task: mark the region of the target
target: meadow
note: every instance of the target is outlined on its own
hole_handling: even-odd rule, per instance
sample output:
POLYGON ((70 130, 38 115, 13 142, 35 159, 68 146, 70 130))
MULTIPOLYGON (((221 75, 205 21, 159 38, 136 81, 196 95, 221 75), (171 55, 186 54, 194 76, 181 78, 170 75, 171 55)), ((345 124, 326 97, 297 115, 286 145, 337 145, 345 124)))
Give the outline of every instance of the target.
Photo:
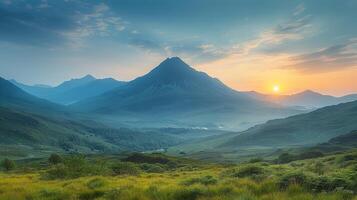
POLYGON ((297 160, 283 164, 281 159, 268 161, 258 158, 252 159, 248 162, 237 164, 215 164, 157 154, 134 154, 102 156, 67 155, 65 156, 53 155, 48 159, 42 159, 19 161, 10 167, 3 170, 0 175, 0 199, 9 200, 24 199, 29 200, 36 199, 79 199, 88 200, 92 199, 125 200, 222 200, 228 199, 241 200, 256 200, 261 199, 268 200, 293 199, 314 200, 318 199, 325 200, 349 199, 357 200, 357 151, 322 156, 314 159, 297 160))

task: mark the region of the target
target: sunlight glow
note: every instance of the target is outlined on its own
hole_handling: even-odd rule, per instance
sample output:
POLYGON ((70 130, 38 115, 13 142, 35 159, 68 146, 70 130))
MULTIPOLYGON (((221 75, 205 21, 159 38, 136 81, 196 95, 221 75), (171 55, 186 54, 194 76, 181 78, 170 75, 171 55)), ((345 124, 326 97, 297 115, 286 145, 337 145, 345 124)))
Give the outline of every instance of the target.
POLYGON ((280 89, 279 85, 274 85, 273 87, 273 91, 274 93, 278 93, 280 90, 280 89))

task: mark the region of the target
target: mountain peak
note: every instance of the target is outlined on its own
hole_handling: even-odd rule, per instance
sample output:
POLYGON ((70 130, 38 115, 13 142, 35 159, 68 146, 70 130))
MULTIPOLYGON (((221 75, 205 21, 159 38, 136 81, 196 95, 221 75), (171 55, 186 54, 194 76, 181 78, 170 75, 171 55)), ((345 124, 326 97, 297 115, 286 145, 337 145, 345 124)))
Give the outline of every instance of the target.
POLYGON ((160 74, 166 76, 175 76, 186 75, 191 72, 195 72, 197 71, 192 68, 181 59, 178 57, 171 57, 166 59, 162 62, 155 68, 150 72, 153 74, 160 74))
POLYGON ((305 90, 297 94, 304 95, 323 95, 319 93, 312 90, 308 90, 310 89, 306 90, 305 90))
POLYGON ((92 80, 93 80, 97 79, 93 76, 89 74, 87 74, 87 75, 81 78, 78 79, 92 80))

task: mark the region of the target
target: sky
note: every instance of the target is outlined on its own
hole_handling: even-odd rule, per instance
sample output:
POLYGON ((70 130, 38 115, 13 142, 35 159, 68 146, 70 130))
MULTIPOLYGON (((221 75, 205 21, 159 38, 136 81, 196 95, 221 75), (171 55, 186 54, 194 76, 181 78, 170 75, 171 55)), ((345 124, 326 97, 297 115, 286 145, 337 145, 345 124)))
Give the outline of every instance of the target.
POLYGON ((167 57, 178 56, 194 68, 219 79, 230 87, 240 91, 249 91, 253 90, 265 93, 272 93, 274 86, 279 86, 281 94, 290 94, 309 89, 324 93, 338 96, 357 92, 357 0, 268 0, 107 0, 101 1, 87 0, 0 0, 0 76, 29 84, 41 84, 56 85, 65 80, 91 74, 98 78, 111 77, 120 80, 131 80, 148 72, 167 57))

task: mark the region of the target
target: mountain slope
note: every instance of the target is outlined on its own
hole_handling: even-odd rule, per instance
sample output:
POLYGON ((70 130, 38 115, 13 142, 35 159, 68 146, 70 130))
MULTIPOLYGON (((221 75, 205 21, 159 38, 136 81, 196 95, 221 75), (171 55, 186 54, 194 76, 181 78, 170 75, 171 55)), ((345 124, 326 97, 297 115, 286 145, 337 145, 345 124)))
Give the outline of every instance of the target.
POLYGON ((146 116, 163 118, 173 120, 185 120, 194 124, 197 122, 208 124, 215 121, 216 124, 234 121, 236 124, 240 123, 261 122, 279 116, 287 116, 289 111, 270 103, 254 100, 243 93, 232 90, 217 79, 212 78, 205 73, 196 71, 185 63, 179 57, 173 57, 165 60, 157 67, 147 74, 132 81, 121 87, 99 96, 76 103, 72 107, 78 110, 83 111, 108 115, 133 115, 144 118, 146 116))
POLYGON ((276 156, 277 151, 281 153, 281 149, 294 149, 299 152, 302 150, 315 150, 325 152, 332 152, 344 150, 351 148, 356 144, 356 135, 357 125, 357 101, 322 108, 309 113, 292 116, 284 119, 271 120, 266 123, 250 128, 245 131, 225 134, 194 140, 190 142, 175 146, 170 148, 168 152, 175 155, 179 155, 184 151, 186 156, 192 157, 200 159, 219 161, 242 161, 254 157, 265 157, 276 156), (350 134, 342 135, 350 132, 350 134))
POLYGON ((306 114, 303 114, 290 117, 284 119, 272 120, 264 124, 256 126, 245 131, 220 146, 227 148, 239 148, 245 146, 276 146, 309 145, 328 141, 330 139, 344 133, 357 129, 357 101, 346 103, 333 106, 328 106, 306 114))
POLYGON ((50 110, 53 111, 61 111, 65 110, 65 108, 59 105, 50 102, 43 99, 38 98, 27 93, 22 90, 10 82, 0 77, 0 106, 18 108, 29 111, 42 112, 46 112, 50 110))
POLYGON ((136 130, 124 129, 114 129, 92 122, 87 122, 86 125, 81 122, 57 118, 53 118, 12 109, 5 108, 0 106, 0 153, 4 150, 6 154, 6 149, 13 148, 18 152, 21 152, 21 157, 36 156, 40 154, 52 152, 66 152, 66 151, 87 153, 108 152, 131 151, 136 151, 153 150, 167 147, 183 141, 173 135, 162 133, 144 132, 136 130))
POLYGON ((98 95, 115 88, 125 84, 125 82, 118 81, 114 79, 110 78, 102 79, 97 79, 90 75, 83 76, 84 77, 63 82, 63 83, 55 87, 31 86, 19 83, 14 80, 12 80, 13 83, 27 92, 31 94, 48 100, 54 102, 67 105, 84 99, 98 95))

